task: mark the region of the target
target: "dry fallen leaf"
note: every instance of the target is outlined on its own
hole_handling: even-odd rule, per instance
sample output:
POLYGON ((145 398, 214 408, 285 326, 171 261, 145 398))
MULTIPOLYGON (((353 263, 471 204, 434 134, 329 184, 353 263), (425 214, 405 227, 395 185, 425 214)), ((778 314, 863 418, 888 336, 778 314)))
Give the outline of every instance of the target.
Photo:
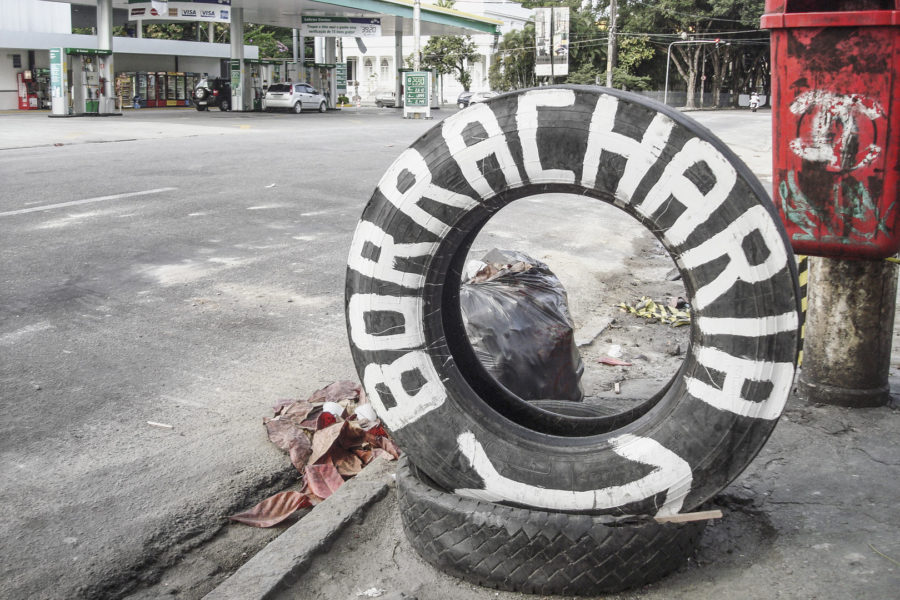
POLYGON ((364 466, 371 462, 374 458, 374 453, 372 450, 359 448, 353 450, 354 454, 358 456, 361 460, 364 466))
POLYGON ((285 420, 279 417, 274 419, 264 419, 264 424, 266 428, 269 440, 284 451, 288 451, 293 440, 299 436, 306 438, 306 434, 294 424, 288 420, 285 420))
MULTIPOLYGON (((380 454, 376 451, 380 449, 388 453, 394 460, 400 457, 400 450, 396 445, 391 438, 383 436, 377 439, 375 446, 375 455, 377 456, 380 454)), ((391 461, 391 458, 387 459, 391 461)))
POLYGON ((328 455, 332 448, 337 442, 343 431, 347 426, 347 422, 343 421, 329 426, 314 433, 312 443, 312 452, 308 463, 315 464, 328 455))
POLYGON ((264 500, 249 510, 230 516, 230 519, 249 525, 262 528, 270 527, 279 523, 286 519, 298 509, 311 506, 310 499, 303 493, 296 491, 286 491, 274 495, 264 500))
POLYGON ((296 402, 295 400, 291 399, 281 399, 273 406, 274 416, 279 416, 287 407, 296 402))
POLYGON ((343 380, 335 382, 313 393, 308 402, 316 403, 323 402, 332 402, 341 403, 350 399, 353 403, 362 402, 365 397, 365 393, 360 385, 352 381, 343 380))
POLYGON ((292 443, 288 451, 292 463, 298 471, 302 471, 305 467, 312 452, 311 445, 307 437, 304 435, 296 438, 292 443))
POLYGON ((326 499, 334 493, 343 483, 343 479, 329 458, 324 463, 311 465, 307 466, 305 472, 305 478, 311 492, 321 498, 326 499))
POLYGON ((357 455, 342 449, 332 452, 332 461, 339 473, 344 477, 352 477, 358 474, 364 466, 362 460, 357 455))
POLYGON ((362 428, 355 411, 368 400, 361 386, 350 381, 338 381, 316 392, 307 400, 279 400, 273 408, 275 417, 263 419, 270 441, 289 453, 292 463, 305 476, 301 491, 280 493, 265 500, 251 510, 229 517, 234 520, 258 527, 268 527, 282 521, 298 508, 314 506, 331 496, 344 482, 344 477, 353 477, 375 458, 380 456, 390 460, 399 457, 400 451, 371 410, 362 412, 369 415, 366 425, 368 430, 362 428), (325 402, 336 402, 346 409, 340 417, 322 409, 325 402))
POLYGON ((309 402, 305 400, 295 401, 283 409, 281 417, 284 419, 288 419, 298 424, 302 423, 308 417, 315 407, 309 402))

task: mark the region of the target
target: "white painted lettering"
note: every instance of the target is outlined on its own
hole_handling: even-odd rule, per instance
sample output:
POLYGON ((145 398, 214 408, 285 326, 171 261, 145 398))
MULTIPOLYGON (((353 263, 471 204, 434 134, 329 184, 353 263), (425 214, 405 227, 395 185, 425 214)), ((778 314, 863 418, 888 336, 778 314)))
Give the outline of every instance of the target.
POLYGON ((796 330, 799 320, 797 312, 790 312, 779 315, 750 318, 708 317, 701 316, 697 318, 697 324, 701 333, 707 335, 728 335, 744 337, 758 337, 796 330))
POLYGON ((468 431, 459 435, 457 440, 460 451, 484 482, 484 489, 456 489, 455 494, 493 502, 508 501, 536 508, 556 510, 593 510, 614 508, 649 498, 662 492, 666 492, 666 500, 655 515, 664 516, 676 514, 681 510, 684 498, 690 490, 692 479, 692 471, 688 463, 653 439, 626 434, 610 440, 613 451, 629 460, 656 467, 653 471, 640 479, 622 485, 594 490, 576 491, 561 489, 550 489, 522 483, 503 476, 497 471, 474 434, 468 431))
POLYGON ((664 238, 672 245, 682 244, 696 228, 708 220, 709 216, 726 200, 737 180, 736 171, 729 161, 709 143, 698 138, 693 138, 687 142, 680 152, 669 163, 660 179, 637 208, 638 212, 649 218, 671 197, 685 207, 684 211, 664 234, 664 238), (715 179, 715 183, 708 193, 704 194, 684 174, 693 166, 702 162, 707 165, 715 179))
POLYGON ((752 207, 734 221, 724 230, 684 253, 676 260, 684 269, 692 269, 724 256, 728 256, 728 263, 721 273, 713 280, 700 287, 691 300, 693 308, 700 310, 707 306, 729 290, 739 281, 755 283, 770 279, 787 266, 787 252, 778 231, 778 227, 764 206, 758 205, 752 207), (757 265, 750 265, 742 245, 744 240, 754 232, 758 232, 767 245, 768 255, 762 263, 757 265))
POLYGON ((422 329, 423 309, 423 302, 421 298, 401 296, 390 296, 374 294, 355 294, 349 299, 347 311, 351 341, 359 350, 372 351, 389 350, 393 351, 410 349, 422 346, 424 342, 424 333, 422 329), (393 314, 402 317, 402 323, 392 325, 390 330, 371 332, 367 330, 365 318, 366 314, 377 312, 393 314))
POLYGON ((440 237, 444 236, 451 226, 426 211, 417 204, 423 197, 442 204, 467 210, 475 206, 477 202, 468 196, 447 190, 432 184, 432 176, 424 159, 415 149, 409 148, 392 164, 379 182, 378 187, 387 199, 402 212, 420 226, 440 237), (405 171, 413 176, 415 182, 404 192, 400 191, 400 178, 405 171))
POLYGON ((491 156, 495 157, 505 178, 507 188, 520 187, 523 183, 505 137, 493 112, 486 104, 479 103, 466 110, 455 114, 442 121, 442 134, 450 151, 460 168, 467 182, 484 200, 503 190, 493 190, 478 166, 479 162, 491 156), (488 137, 468 147, 462 133, 468 127, 477 123, 481 125, 488 137))
POLYGON ((670 118, 660 113, 656 114, 639 142, 627 136, 613 132, 618 101, 614 96, 602 95, 598 100, 590 123, 587 149, 584 157, 581 185, 591 188, 595 187, 602 151, 614 153, 627 159, 625 170, 617 185, 615 193, 617 204, 629 204, 633 194, 640 182, 647 172, 659 158, 667 142, 674 124, 670 118))
POLYGON ((781 414, 787 399, 793 380, 795 367, 792 363, 778 363, 735 357, 712 347, 699 347, 695 353, 696 359, 702 367, 724 373, 725 377, 721 389, 686 375, 685 380, 688 393, 702 401, 716 408, 746 417, 770 420, 777 419, 781 414), (741 397, 743 386, 747 381, 769 382, 773 385, 769 395, 765 400, 758 402, 749 401, 741 397))
POLYGON ((397 258, 417 258, 432 255, 438 246, 437 242, 427 242, 407 244, 396 244, 393 237, 374 224, 366 221, 360 221, 352 241, 348 262, 349 268, 365 276, 415 289, 423 288, 425 277, 423 275, 397 270, 397 258), (363 257, 367 242, 378 249, 377 260, 363 257))
POLYGON ((524 166, 530 183, 574 183, 575 175, 573 171, 560 169, 543 169, 537 141, 538 121, 538 107, 562 107, 573 106, 575 99, 575 94, 573 90, 565 89, 543 89, 527 92, 519 97, 516 116, 517 124, 523 155, 524 166))
POLYGON ((428 354, 423 351, 414 351, 406 354, 387 365, 370 364, 366 366, 363 376, 363 384, 376 412, 390 430, 396 431, 417 420, 443 404, 446 399, 446 391, 428 354), (402 386, 402 374, 411 371, 416 371, 426 383, 411 396, 402 386), (378 390, 379 385, 385 385, 395 401, 395 406, 388 409, 378 390))

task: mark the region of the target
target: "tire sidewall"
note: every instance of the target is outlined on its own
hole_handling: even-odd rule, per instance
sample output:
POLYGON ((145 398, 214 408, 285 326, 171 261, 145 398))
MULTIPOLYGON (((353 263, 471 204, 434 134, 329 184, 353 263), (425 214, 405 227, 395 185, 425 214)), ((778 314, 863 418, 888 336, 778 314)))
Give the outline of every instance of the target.
MULTIPOLYGON (((453 307, 467 248, 491 214, 519 198, 538 193, 572 193, 615 204, 655 232, 672 256, 692 258, 696 265, 678 263, 691 304, 700 289, 706 293, 722 265, 699 258, 705 240, 727 240, 730 227, 757 219, 762 223, 761 240, 747 236, 758 255, 769 252, 777 269, 764 281, 745 284, 740 281, 693 313, 700 319, 767 319, 799 313, 795 263, 775 209, 758 180, 736 156, 706 129, 672 109, 633 94, 584 86, 554 86, 499 96, 453 115, 420 138, 411 148, 427 166, 433 184, 474 200, 463 209, 440 208, 431 215, 446 224, 439 236, 416 221, 422 214, 407 204, 403 210, 388 202, 384 190, 396 184, 402 158, 389 170, 363 214, 356 240, 374 225, 384 232, 383 243, 433 245, 420 273, 425 283, 416 289, 362 273, 351 249, 346 301, 352 351, 359 374, 380 415, 401 446, 430 477, 448 489, 525 506, 540 500, 541 508, 576 512, 665 513, 693 509, 719 491, 743 470, 769 437, 786 398, 785 378, 792 379, 799 340, 796 329, 739 336, 707 331, 695 319, 691 326, 691 344, 680 380, 674 381, 659 403, 637 420, 608 434, 573 436, 530 428, 529 419, 544 423, 534 407, 525 407, 485 373, 472 352, 453 307), (542 161, 553 148, 552 168, 574 170, 583 163, 589 122, 602 103, 615 102, 614 131, 639 142, 656 118, 672 123, 664 148, 636 187, 640 202, 619 197, 602 168, 593 187, 583 186, 576 171, 574 183, 529 176, 523 164, 524 149, 517 111, 522 98, 574 98, 571 106, 540 108, 536 136, 542 161), (674 241, 667 238, 678 219, 670 214, 644 214, 637 209, 665 174, 666 168, 699 146, 724 170, 733 169, 736 181, 718 209, 674 241), (449 127, 462 128, 478 114, 500 129, 490 135, 514 160, 508 175, 498 166, 478 184, 466 177, 458 158, 476 144, 469 141, 454 155, 443 136, 449 127), (697 397, 698 388, 707 393, 729 379, 745 377, 737 368, 715 372, 715 358, 729 357, 727 363, 774 365, 769 374, 778 387, 758 407, 739 402, 727 410, 697 397), (376 320, 391 302, 403 304, 420 322, 419 338, 396 350, 361 332, 366 315, 376 320), (633 489, 652 475, 653 467, 680 471, 666 486, 635 493, 633 489), (391 406, 380 399, 392 377, 395 390, 410 397, 402 405, 413 409, 394 419, 391 406), (593 500, 555 502, 568 491, 593 500), (416 394, 405 391, 403 376, 420 384, 416 394), (523 184, 510 184, 510 174, 516 170, 523 184), (486 185, 491 193, 479 195, 476 185, 486 185), (596 505, 601 495, 607 504, 596 505)), ((751 392, 764 399, 767 392, 748 378, 751 392)), ((618 166, 619 182, 626 167, 618 166)))

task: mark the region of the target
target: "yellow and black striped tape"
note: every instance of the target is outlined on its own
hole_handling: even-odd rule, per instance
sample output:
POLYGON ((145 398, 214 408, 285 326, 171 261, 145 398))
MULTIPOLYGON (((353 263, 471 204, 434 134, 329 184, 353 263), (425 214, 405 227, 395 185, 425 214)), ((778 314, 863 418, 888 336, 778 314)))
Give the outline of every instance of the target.
POLYGON ((797 255, 798 277, 800 292, 801 303, 800 326, 800 347, 797 364, 798 368, 802 365, 803 353, 803 345, 805 337, 805 325, 808 303, 808 290, 809 268, 808 256, 804 255, 797 255))

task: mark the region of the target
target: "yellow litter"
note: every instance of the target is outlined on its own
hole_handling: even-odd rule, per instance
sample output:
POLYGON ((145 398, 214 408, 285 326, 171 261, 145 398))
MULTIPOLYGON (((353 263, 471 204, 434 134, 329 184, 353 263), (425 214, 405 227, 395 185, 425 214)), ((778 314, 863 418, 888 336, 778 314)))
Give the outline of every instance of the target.
POLYGON ((677 309, 655 301, 648 296, 642 296, 638 302, 633 306, 623 302, 617 305, 622 311, 630 313, 638 317, 645 318, 674 326, 680 326, 690 324, 691 321, 690 310, 685 310, 677 309))

